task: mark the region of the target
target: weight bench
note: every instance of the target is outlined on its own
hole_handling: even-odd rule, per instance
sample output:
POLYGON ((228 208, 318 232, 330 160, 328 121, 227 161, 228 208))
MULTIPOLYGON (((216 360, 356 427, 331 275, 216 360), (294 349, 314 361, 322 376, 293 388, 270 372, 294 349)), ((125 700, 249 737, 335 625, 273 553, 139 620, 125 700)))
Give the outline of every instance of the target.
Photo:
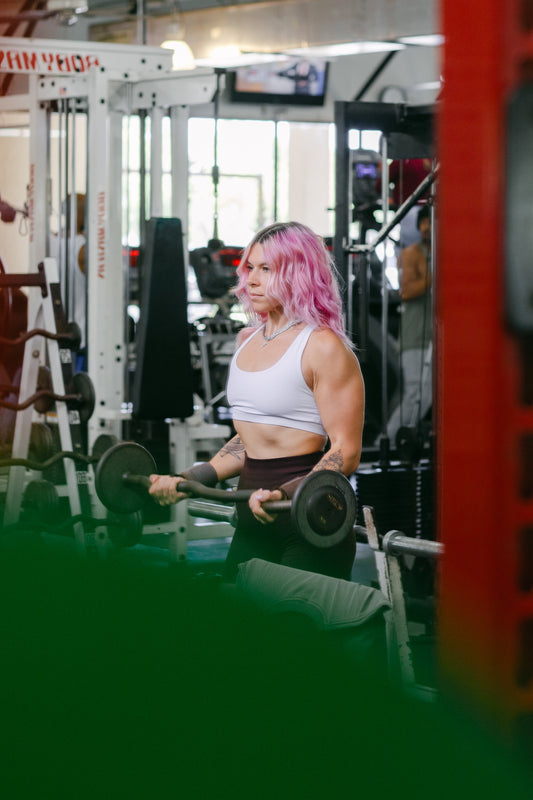
POLYGON ((378 589, 336 578, 317 574, 255 558, 240 565, 235 585, 237 592, 251 601, 266 614, 287 615, 300 620, 301 627, 314 627, 317 631, 325 633, 349 658, 357 663, 372 658, 378 665, 387 663, 387 644, 391 622, 389 601, 378 589))

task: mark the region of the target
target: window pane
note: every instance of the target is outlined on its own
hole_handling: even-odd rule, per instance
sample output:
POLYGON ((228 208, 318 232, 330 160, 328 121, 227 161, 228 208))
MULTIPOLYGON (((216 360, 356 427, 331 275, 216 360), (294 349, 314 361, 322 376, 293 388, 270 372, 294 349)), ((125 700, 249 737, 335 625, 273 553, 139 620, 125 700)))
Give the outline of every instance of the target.
MULTIPOLYGON (((263 200, 262 175, 230 176, 222 175, 219 185, 219 197, 223 198, 223 202, 219 202, 218 235, 226 244, 239 246, 247 243, 258 229, 265 224, 262 212, 263 200)), ((189 181, 189 248, 206 247, 208 240, 214 236, 214 201, 211 177, 207 175, 191 175, 189 181)))
POLYGON ((162 171, 165 173, 170 173, 171 169, 171 136, 170 117, 166 116, 162 120, 162 171))
MULTIPOLYGON (((271 121, 218 120, 217 158, 219 173, 218 196, 218 235, 224 242, 238 245, 246 243, 259 227, 273 220, 274 192, 274 147, 275 125, 271 121)), ((215 193, 212 178, 212 171, 215 159, 215 130, 214 119, 193 119, 189 120, 189 244, 191 248, 205 245, 214 233, 215 193)))
POLYGON ((170 174, 164 173, 162 176, 162 191, 163 195, 162 200, 162 208, 164 217, 172 217, 172 182, 170 174))

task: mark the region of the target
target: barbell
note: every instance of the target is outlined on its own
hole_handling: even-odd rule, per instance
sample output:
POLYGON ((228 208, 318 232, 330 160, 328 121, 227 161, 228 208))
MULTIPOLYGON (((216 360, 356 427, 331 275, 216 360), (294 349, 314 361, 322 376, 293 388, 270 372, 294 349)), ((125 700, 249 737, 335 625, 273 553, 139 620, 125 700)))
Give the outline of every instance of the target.
POLYGON ((24 343, 33 337, 40 336, 50 340, 54 340, 58 342, 60 348, 65 349, 69 349, 77 353, 80 349, 82 334, 80 327, 76 322, 68 322, 65 327, 64 331, 56 333, 55 334, 45 329, 36 328, 23 333, 16 338, 7 338, 0 335, 0 344, 11 346, 16 346, 24 343))
POLYGON ((36 411, 43 414, 48 413, 53 407, 56 401, 68 402, 74 409, 78 410, 81 422, 87 422, 94 412, 95 402, 95 393, 93 384, 88 374, 83 372, 76 373, 72 376, 71 393, 62 395, 53 392, 50 373, 47 367, 40 367, 37 388, 35 393, 21 402, 16 403, 4 400, 3 396, 11 392, 18 393, 20 387, 9 385, 0 385, 0 407, 15 411, 21 411, 33 404, 36 411))
MULTIPOLYGON (((319 548, 328 548, 340 544, 353 529, 357 510, 355 493, 348 479, 340 473, 332 470, 321 470, 310 473, 298 487, 292 500, 271 501, 263 504, 264 510, 275 513, 290 511, 293 524, 303 538, 311 544, 319 548)), ((95 470, 95 489, 100 500, 107 509, 118 514, 132 513, 141 509, 150 497, 148 490, 152 486, 149 475, 157 472, 156 463, 148 450, 135 442, 122 442, 113 446, 102 455, 95 470)), ((229 490, 210 488, 196 481, 184 480, 179 485, 180 491, 190 496, 226 503, 247 502, 254 491, 241 489, 229 490)))

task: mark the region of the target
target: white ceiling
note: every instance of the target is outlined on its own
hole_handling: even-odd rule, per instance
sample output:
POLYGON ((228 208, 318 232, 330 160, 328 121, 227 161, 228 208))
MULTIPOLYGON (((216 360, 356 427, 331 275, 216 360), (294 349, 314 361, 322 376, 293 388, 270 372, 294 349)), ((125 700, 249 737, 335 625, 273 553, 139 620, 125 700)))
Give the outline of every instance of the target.
MULTIPOLYGON (((401 37, 439 32, 439 0, 246 0, 144 0, 144 16, 139 16, 140 5, 134 0, 75 0, 81 5, 87 5, 90 13, 79 14, 74 24, 66 25, 70 16, 57 14, 33 25, 31 35, 35 38, 80 41, 96 41, 159 46, 171 31, 190 45, 196 59, 207 59, 215 47, 234 46, 247 53, 285 53, 291 49, 359 41, 394 41, 401 37)), ((384 89, 390 88, 403 93, 408 103, 416 105, 433 102, 438 95, 440 75, 440 47, 410 47, 397 54, 364 94, 364 100, 379 100, 384 89)), ((292 110, 292 115, 302 119, 332 120, 334 100, 353 100, 381 63, 385 53, 373 53, 354 56, 332 57, 326 53, 325 57, 331 61, 327 102, 323 108, 292 110)), ((0 0, 0 36, 5 36, 9 26, 5 16, 22 8, 25 0, 0 0)), ((74 0, 47 0, 48 11, 73 4, 74 0)), ((27 35, 28 20, 19 18, 19 26, 10 34, 18 37, 27 35)), ((231 116, 250 116, 250 108, 232 104, 231 116)), ((24 92, 22 75, 11 84, 10 92, 24 92)), ((254 111, 256 116, 269 112, 259 108, 254 111)), ((213 65, 231 68, 232 64, 218 63, 213 65)), ((221 114, 226 113, 222 103, 221 114)))
POLYGON ((276 52, 292 47, 370 40, 393 40, 401 36, 438 32, 437 0, 169 0, 53 0, 2 0, 0 7, 0 35, 24 36, 29 25, 34 24, 31 33, 35 38, 65 38, 81 40, 92 39, 138 42, 141 29, 147 44, 160 45, 170 24, 177 24, 198 57, 205 57, 210 46, 232 42, 243 49, 276 52), (80 13, 73 13, 72 6, 80 8, 80 13))

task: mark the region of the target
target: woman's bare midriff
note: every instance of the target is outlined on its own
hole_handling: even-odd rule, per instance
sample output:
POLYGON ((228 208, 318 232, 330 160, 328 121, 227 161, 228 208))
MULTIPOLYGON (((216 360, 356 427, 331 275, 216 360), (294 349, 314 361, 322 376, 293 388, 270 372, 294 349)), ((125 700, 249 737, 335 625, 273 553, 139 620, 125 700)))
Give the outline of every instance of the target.
POLYGON ((249 458, 260 459, 280 458, 307 454, 324 450, 327 437, 298 429, 280 426, 234 420, 234 426, 249 458))

